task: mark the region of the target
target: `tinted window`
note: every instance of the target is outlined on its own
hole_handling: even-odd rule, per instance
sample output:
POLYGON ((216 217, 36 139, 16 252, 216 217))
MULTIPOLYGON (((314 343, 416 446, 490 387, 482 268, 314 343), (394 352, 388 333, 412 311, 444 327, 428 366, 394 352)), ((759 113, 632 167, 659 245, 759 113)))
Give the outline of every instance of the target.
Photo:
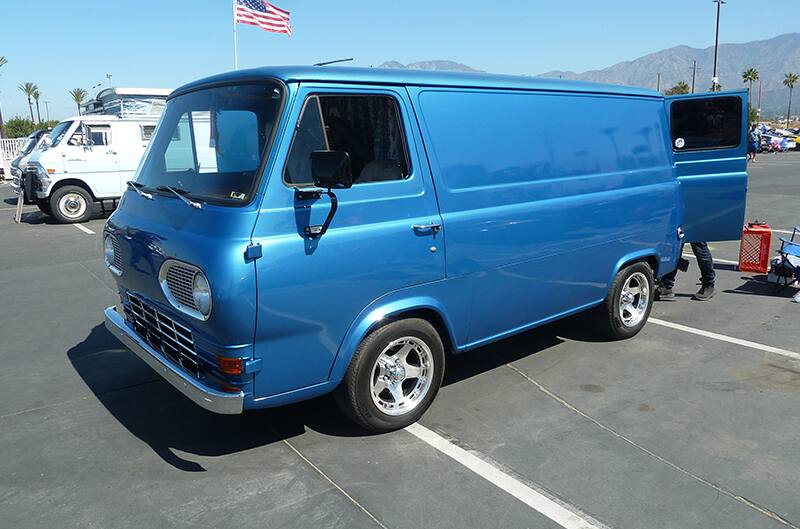
POLYGON ((671 132, 673 148, 677 151, 731 148, 738 146, 741 140, 741 133, 742 107, 740 97, 720 97, 712 99, 692 99, 681 101, 674 101, 671 106, 671 132))
POLYGON ((308 185, 313 183, 310 167, 310 152, 326 149, 346 151, 350 155, 354 184, 404 179, 409 174, 407 158, 397 105, 394 99, 388 96, 318 96, 308 100, 298 125, 284 173, 285 182, 294 185, 308 185))

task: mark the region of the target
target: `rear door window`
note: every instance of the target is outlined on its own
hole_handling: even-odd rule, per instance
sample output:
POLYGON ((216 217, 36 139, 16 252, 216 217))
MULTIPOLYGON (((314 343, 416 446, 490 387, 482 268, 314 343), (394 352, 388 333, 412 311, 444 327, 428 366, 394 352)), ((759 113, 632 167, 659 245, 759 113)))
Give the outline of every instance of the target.
POLYGON ((375 182, 401 180, 410 175, 405 139, 403 135, 398 107, 394 98, 384 95, 320 95, 309 98, 298 123, 284 173, 284 182, 289 185, 313 185, 310 163, 311 153, 316 150, 338 150, 347 152, 351 160, 354 185, 375 182))
POLYGON ((680 152, 702 150, 735 148, 739 146, 741 139, 742 104, 740 98, 733 96, 712 98, 677 100, 671 103, 671 135, 674 150, 680 152))

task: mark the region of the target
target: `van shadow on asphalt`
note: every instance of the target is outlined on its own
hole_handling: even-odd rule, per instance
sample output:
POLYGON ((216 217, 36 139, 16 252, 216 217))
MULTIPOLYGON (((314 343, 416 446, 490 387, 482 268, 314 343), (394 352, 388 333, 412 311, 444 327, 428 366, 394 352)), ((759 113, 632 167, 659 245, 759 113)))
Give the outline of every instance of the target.
MULTIPOLYGON (((189 472, 206 471, 201 464, 179 456, 176 451, 204 457, 221 456, 271 444, 303 434, 308 429, 327 435, 348 437, 372 435, 348 421, 337 408, 333 398, 328 396, 284 407, 249 411, 240 415, 220 415, 209 412, 192 403, 118 342, 102 324, 94 327, 86 338, 66 352, 72 366, 104 407, 129 431, 148 445, 164 461, 177 469, 189 472)), ((555 333, 565 325, 548 326, 463 354, 449 356, 444 385, 455 384, 563 342, 555 333)))

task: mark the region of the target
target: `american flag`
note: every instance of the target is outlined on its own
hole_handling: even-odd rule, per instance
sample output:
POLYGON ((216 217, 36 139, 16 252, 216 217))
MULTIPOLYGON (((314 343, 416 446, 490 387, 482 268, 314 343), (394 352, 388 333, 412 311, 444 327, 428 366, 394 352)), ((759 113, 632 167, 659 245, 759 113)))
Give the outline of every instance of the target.
POLYGON ((258 0, 236 0, 235 22, 240 23, 253 25, 270 32, 284 33, 291 36, 292 32, 289 12, 278 8, 266 1, 258 0))

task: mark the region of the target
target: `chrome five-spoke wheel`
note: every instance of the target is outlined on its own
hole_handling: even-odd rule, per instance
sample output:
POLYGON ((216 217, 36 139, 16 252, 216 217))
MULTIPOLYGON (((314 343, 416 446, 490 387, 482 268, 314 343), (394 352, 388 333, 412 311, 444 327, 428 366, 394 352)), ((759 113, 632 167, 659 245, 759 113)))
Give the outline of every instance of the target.
POLYGON ((635 272, 627 278, 621 290, 618 303, 619 316, 620 320, 625 327, 633 328, 639 325, 646 316, 649 306, 651 292, 650 291, 648 278, 642 272, 635 272))
POLYGON ((432 355, 431 350, 425 342, 416 337, 406 336, 390 342, 382 351, 375 362, 372 370, 370 392, 373 402, 380 410, 389 415, 403 415, 415 409, 425 397, 431 385, 432 355))

